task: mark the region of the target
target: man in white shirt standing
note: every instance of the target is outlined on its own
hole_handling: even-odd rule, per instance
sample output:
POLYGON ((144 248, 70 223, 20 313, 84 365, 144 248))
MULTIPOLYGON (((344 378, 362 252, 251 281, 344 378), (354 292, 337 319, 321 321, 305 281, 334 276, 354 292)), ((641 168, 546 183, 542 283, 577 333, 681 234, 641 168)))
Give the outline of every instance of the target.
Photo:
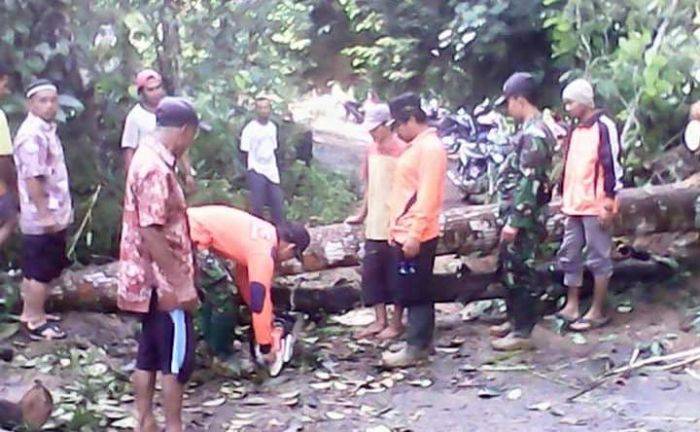
MULTIPOLYGON (((128 173, 132 158, 139 145, 149 136, 153 134, 156 128, 156 118, 155 111, 159 103, 166 95, 162 77, 157 71, 150 69, 145 69, 136 74, 135 83, 139 97, 139 102, 132 109, 126 117, 121 144, 124 159, 125 173, 128 173)), ((189 193, 196 189, 188 153, 181 155, 178 166, 184 175, 185 187, 189 193)))
POLYGON ((269 206, 273 224, 278 225, 284 221, 283 192, 280 186, 280 180, 275 151, 277 147, 277 126, 270 120, 271 108, 270 100, 264 97, 258 97, 255 104, 256 110, 256 118, 247 124, 242 131, 240 146, 240 150, 246 154, 247 164, 247 171, 246 175, 250 196, 251 213, 257 217, 263 218, 265 206, 269 206))
POLYGON ((139 101, 127 115, 123 132, 121 144, 123 151, 125 171, 127 173, 136 148, 140 145, 146 137, 154 132, 156 127, 156 122, 155 109, 166 94, 164 89, 161 75, 156 71, 149 69, 144 69, 136 75, 135 82, 139 97, 139 101))

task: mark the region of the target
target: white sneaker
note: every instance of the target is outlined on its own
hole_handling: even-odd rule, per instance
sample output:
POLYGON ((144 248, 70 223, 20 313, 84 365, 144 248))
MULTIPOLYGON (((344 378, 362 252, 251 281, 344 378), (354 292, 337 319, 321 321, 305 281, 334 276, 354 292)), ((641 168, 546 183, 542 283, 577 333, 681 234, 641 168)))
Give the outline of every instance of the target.
POLYGON ((262 353, 259 345, 256 344, 255 351, 255 360, 259 367, 267 368, 270 376, 275 377, 279 375, 285 363, 286 343, 284 339, 280 339, 278 343, 276 343, 277 347, 271 347, 275 354, 274 361, 269 362, 268 355, 262 353))

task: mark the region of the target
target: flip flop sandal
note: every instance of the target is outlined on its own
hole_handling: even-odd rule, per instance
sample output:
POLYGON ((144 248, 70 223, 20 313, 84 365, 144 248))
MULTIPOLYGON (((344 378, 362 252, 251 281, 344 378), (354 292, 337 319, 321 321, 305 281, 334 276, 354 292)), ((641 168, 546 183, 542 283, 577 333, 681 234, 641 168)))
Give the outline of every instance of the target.
POLYGON ((65 339, 68 335, 59 328, 57 324, 48 321, 34 329, 31 329, 28 324, 25 324, 25 328, 27 329, 30 339, 37 341, 48 340, 58 340, 65 339))
POLYGON ((569 327, 570 330, 576 332, 585 332, 603 327, 610 323, 611 319, 610 317, 605 317, 598 320, 593 320, 582 318, 571 324, 569 327), (579 323, 581 324, 588 325, 585 327, 574 327, 572 326, 579 323))

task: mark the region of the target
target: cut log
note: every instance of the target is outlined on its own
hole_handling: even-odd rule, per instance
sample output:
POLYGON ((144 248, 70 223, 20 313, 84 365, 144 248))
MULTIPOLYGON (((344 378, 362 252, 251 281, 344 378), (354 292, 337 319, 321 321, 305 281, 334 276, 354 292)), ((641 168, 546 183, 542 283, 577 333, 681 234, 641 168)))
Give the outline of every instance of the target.
MULTIPOLYGON (((361 290, 359 278, 355 280, 337 279, 335 285, 309 284, 286 284, 276 286, 273 295, 275 306, 284 309, 301 311, 313 314, 322 311, 330 313, 344 312, 361 305, 361 290)), ((498 276, 494 273, 474 274, 468 273, 460 276, 453 274, 434 274, 431 287, 436 302, 455 302, 468 303, 474 301, 500 298, 504 296, 503 287, 498 283, 498 276)), ((611 289, 622 291, 636 283, 653 283, 667 280, 676 272, 673 268, 661 262, 627 259, 615 263, 611 289)), ((550 274, 544 265, 539 271, 545 276, 561 282, 563 275, 557 272, 550 274)), ((591 291, 593 284, 593 276, 586 272, 584 279, 584 292, 591 291)), ((559 283, 560 289, 551 292, 555 298, 565 294, 565 288, 559 283)))
MULTIPOLYGON (((351 309, 361 304, 361 292, 359 272, 357 268, 346 268, 293 276, 278 279, 273 290, 273 297, 276 308, 315 314, 321 312, 336 313, 351 309)), ((53 311, 78 310, 117 312, 116 302, 117 286, 117 263, 110 265, 66 272, 59 282, 52 287, 48 308, 53 311)), ((498 276, 494 273, 471 273, 467 271, 461 274, 440 273, 434 274, 431 286, 436 302, 468 302, 502 297, 503 293, 496 282, 498 276)), ((628 259, 615 263, 615 271, 612 283, 612 289, 622 289, 636 282, 650 283, 656 281, 668 280, 676 270, 662 262, 628 259)), ((591 285, 591 278, 587 276, 585 286, 591 285)), ((690 259, 696 260, 700 253, 695 253, 690 259)), ((544 266, 541 271, 548 274, 544 266)), ((553 277, 561 279, 561 274, 553 277)))
MULTIPOLYGON (((659 232, 683 232, 700 228, 700 207, 696 207, 700 192, 700 175, 696 175, 682 182, 667 185, 625 189, 619 193, 620 210, 615 220, 614 231, 615 235, 641 235, 659 232)), ((467 254, 477 252, 488 254, 494 250, 498 241, 498 230, 496 222, 496 205, 458 207, 446 210, 441 217, 441 235, 437 255, 453 253, 467 254)), ((343 224, 335 224, 310 229, 312 241, 304 256, 303 266, 297 262, 290 262, 282 268, 286 275, 346 266, 356 266, 360 264, 363 240, 362 227, 343 224)), ((552 238, 561 237, 564 217, 559 211, 560 202, 553 202, 549 209, 548 229, 552 238)))
MULTIPOLYGON (((615 234, 641 236, 656 232, 682 232, 696 229, 700 224, 700 217, 695 206, 700 196, 699 175, 677 184, 625 190, 620 193, 621 210, 615 221, 615 234)), ((85 309, 89 310, 116 311, 116 263, 84 270, 67 272, 52 289, 49 307, 59 310, 85 309)), ((437 254, 482 252, 485 256, 493 252, 498 237, 493 206, 472 206, 452 209, 443 214, 443 234, 437 254)), ((359 277, 339 278, 335 272, 334 277, 315 284, 311 281, 292 284, 276 282, 275 297, 277 305, 311 313, 319 310, 334 311, 347 309, 359 303, 359 277)), ((361 228, 342 225, 312 228, 312 243, 304 258, 304 267, 286 267, 286 275, 358 265, 362 241, 361 228)), ((453 275, 435 275, 436 301, 473 300, 492 293, 484 294, 484 289, 494 278, 493 274, 477 275, 472 274, 460 279, 453 275)), ((562 217, 556 211, 557 207, 554 203, 550 209, 552 216, 548 222, 551 236, 560 235, 562 217)), ((630 276, 635 280, 644 275, 635 269, 630 276)), ((619 268, 616 278, 623 274, 619 268)))

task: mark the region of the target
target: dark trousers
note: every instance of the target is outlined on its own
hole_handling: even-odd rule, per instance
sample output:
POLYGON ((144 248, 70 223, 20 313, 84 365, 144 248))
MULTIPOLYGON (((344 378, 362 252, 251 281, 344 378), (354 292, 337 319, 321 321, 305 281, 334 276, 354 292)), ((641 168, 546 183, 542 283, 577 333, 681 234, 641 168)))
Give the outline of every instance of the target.
POLYGON ((284 221, 284 202, 283 193, 280 185, 272 182, 267 177, 252 170, 248 170, 246 176, 249 192, 249 197, 251 208, 251 212, 255 217, 263 218, 265 206, 269 206, 273 224, 278 225, 284 221))
POLYGON ((373 306, 379 304, 390 304, 394 303, 395 297, 392 280, 395 276, 397 269, 392 257, 392 249, 387 240, 366 240, 364 244, 364 255, 362 265, 362 295, 364 306, 373 306))
POLYGON ((501 244, 499 251, 499 271, 506 293, 505 298, 508 316, 513 328, 513 333, 519 337, 529 337, 541 314, 540 296, 544 293, 546 284, 535 268, 535 261, 539 255, 539 249, 543 243, 539 234, 523 231, 518 233, 515 241, 509 244, 501 244))
POLYGON ((432 283, 433 268, 438 238, 421 243, 419 254, 411 260, 405 260, 401 245, 392 246, 392 267, 395 273, 394 284, 397 301, 407 308, 408 321, 406 339, 409 346, 422 350, 428 349, 432 343, 435 323, 434 290, 432 283), (402 265, 406 267, 412 267, 414 271, 404 274, 400 274, 399 269, 402 265))
POLYGON ((506 289, 506 293, 505 300, 507 309, 508 317, 512 325, 514 335, 520 337, 529 337, 539 318, 537 305, 539 301, 536 297, 533 297, 532 293, 524 289, 506 289))

